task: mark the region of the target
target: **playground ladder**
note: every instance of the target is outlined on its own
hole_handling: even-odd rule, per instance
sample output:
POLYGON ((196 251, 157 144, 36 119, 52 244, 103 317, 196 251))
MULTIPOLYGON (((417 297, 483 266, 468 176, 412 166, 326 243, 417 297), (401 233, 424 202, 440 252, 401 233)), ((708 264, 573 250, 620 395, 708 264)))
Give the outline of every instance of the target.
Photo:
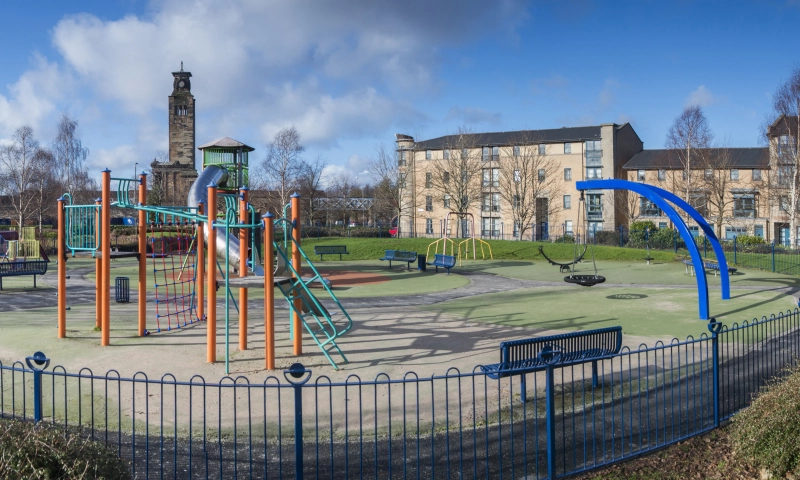
MULTIPOLYGON (((274 246, 278 256, 282 258, 293 277, 288 285, 278 285, 287 301, 291 312, 298 315, 302 323, 317 345, 334 368, 339 369, 329 352, 335 350, 345 362, 349 362, 335 341, 352 328, 353 323, 351 318, 303 250, 298 247, 301 255, 313 273, 313 275, 302 278, 294 268, 286 253, 274 241, 274 246), (332 319, 332 315, 308 288, 312 282, 318 282, 335 303, 346 320, 345 325, 337 325, 332 319), (300 300, 301 307, 299 312, 295 307, 294 300, 300 300)), ((292 237, 291 242, 297 242, 292 237)))

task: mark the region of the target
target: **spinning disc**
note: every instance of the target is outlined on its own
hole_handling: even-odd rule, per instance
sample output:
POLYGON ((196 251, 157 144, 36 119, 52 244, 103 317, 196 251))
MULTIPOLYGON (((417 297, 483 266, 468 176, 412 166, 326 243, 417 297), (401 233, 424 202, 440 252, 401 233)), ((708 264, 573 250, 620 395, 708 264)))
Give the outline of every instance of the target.
POLYGON ((605 277, 597 275, 573 275, 564 277, 564 281, 568 283, 578 284, 579 285, 588 287, 605 282, 605 277))

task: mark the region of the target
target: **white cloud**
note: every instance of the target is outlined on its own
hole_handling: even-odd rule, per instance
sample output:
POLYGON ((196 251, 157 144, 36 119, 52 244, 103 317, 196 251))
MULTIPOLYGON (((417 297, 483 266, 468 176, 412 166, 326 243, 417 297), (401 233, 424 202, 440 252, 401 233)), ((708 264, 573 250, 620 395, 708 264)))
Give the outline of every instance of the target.
POLYGON ((719 98, 712 94, 710 90, 703 85, 701 85, 689 94, 684 104, 685 107, 696 105, 702 107, 710 106, 719 102, 719 98))
POLYGON ((32 58, 33 68, 24 73, 17 82, 8 87, 10 95, 6 96, 0 95, 0 137, 9 137, 15 129, 23 125, 33 126, 36 136, 43 139, 38 129, 43 120, 57 110, 57 103, 72 87, 72 78, 60 69, 57 64, 48 61, 40 55, 34 54, 32 58))

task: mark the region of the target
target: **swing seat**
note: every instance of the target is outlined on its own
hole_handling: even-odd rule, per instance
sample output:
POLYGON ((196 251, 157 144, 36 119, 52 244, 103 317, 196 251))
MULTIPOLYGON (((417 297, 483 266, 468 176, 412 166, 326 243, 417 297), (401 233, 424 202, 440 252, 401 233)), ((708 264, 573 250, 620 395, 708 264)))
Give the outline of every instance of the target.
POLYGON ((605 277, 597 275, 572 275, 564 278, 564 282, 570 283, 577 284, 582 286, 589 287, 605 282, 605 277))

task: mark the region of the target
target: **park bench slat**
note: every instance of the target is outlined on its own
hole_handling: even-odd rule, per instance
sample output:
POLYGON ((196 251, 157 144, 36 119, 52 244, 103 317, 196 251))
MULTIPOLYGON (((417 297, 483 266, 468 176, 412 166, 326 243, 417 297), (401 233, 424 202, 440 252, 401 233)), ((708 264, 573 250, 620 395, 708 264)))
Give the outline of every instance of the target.
POLYGON ((433 262, 427 262, 427 266, 428 265, 436 267, 436 271, 438 274, 438 267, 442 267, 446 269, 448 274, 450 269, 455 266, 456 260, 455 256, 446 255, 442 254, 435 254, 433 262))
POLYGON ((36 275, 44 275, 47 271, 49 262, 44 260, 32 260, 28 261, 0 262, 0 290, 2 290, 2 277, 27 276, 32 275, 34 278, 34 287, 36 287, 36 275))
POLYGON ((338 254, 341 260, 343 254, 349 254, 345 245, 318 245, 314 246, 314 250, 315 254, 319 255, 320 260, 324 260, 323 255, 328 254, 338 254))
POLYGON ((385 261, 389 261, 389 268, 391 268, 391 261, 402 261, 407 262, 407 269, 410 269, 410 264, 417 260, 417 254, 416 252, 400 250, 386 250, 384 257, 378 260, 385 261))

